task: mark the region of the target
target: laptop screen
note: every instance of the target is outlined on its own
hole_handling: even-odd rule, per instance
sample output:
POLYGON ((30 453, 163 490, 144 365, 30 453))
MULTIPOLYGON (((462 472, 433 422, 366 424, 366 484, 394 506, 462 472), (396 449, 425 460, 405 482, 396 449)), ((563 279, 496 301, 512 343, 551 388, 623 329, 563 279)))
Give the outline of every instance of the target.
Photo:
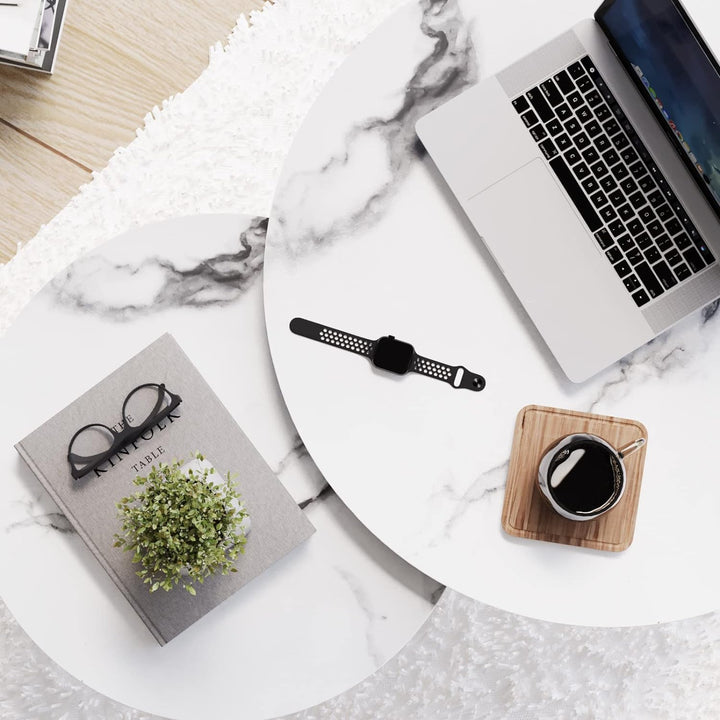
POLYGON ((602 4, 595 18, 604 30, 615 50, 633 76, 641 91, 677 148, 701 188, 713 203, 716 211, 720 215, 720 76, 717 63, 682 8, 671 0, 616 0, 602 4))

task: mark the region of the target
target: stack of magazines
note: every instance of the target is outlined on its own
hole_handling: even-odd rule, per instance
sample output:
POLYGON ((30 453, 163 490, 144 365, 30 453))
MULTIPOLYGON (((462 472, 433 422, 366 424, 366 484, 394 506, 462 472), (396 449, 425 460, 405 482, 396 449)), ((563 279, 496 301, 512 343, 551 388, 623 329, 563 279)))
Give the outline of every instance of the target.
POLYGON ((0 0, 0 62, 51 73, 53 69, 60 37, 67 0, 0 0))

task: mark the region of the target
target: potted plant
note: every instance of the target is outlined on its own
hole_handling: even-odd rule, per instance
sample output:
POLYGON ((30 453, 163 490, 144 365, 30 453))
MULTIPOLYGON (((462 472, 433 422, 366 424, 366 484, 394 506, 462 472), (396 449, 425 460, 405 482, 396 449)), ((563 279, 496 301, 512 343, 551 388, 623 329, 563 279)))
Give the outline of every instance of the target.
POLYGON ((249 527, 249 517, 229 473, 222 479, 217 476, 211 464, 198 452, 190 463, 179 461, 154 465, 147 476, 137 476, 133 483, 140 488, 135 494, 121 499, 117 504, 122 526, 121 533, 115 535, 115 546, 134 554, 131 562, 142 564, 137 573, 152 593, 161 589, 168 591, 181 583, 190 594, 196 595, 194 583, 203 583, 205 578, 217 572, 224 574, 237 571, 234 564, 239 554, 243 552, 249 527))

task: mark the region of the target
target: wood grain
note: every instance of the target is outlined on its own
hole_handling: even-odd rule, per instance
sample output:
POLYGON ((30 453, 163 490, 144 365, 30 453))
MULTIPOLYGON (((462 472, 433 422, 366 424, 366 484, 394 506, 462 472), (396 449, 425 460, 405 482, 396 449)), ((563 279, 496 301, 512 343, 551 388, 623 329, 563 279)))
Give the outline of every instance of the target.
POLYGON ((561 438, 574 433, 591 433, 603 438, 615 448, 620 448, 641 437, 647 438, 647 430, 641 423, 631 420, 538 406, 527 406, 520 411, 517 419, 509 468, 502 517, 503 529, 513 536, 618 552, 628 548, 633 538, 647 444, 625 459, 626 487, 624 495, 614 508, 597 518, 589 521, 574 521, 566 519, 554 511, 537 486, 538 467, 543 454, 561 438))
MULTIPOLYGON (((196 79, 207 65, 210 45, 226 39, 240 15, 262 7, 264 0, 208 0, 168 4, 159 0, 125 0, 121 3, 98 3, 93 0, 70 0, 55 71, 51 76, 7 66, 0 66, 0 119, 37 141, 48 155, 55 153, 89 170, 100 170, 106 165, 115 149, 128 144, 147 113, 169 96, 183 90, 196 79)), ((0 248, 0 262, 9 259, 18 240, 29 240, 40 225, 49 221, 77 190, 77 172, 73 169, 59 175, 53 203, 37 203, 36 188, 44 183, 29 175, 39 151, 24 142, 11 142, 4 131, 3 158, 13 152, 11 169, 20 218, 15 219, 4 212, 0 248), (61 188, 65 202, 57 202, 61 188), (27 203, 21 203, 22 195, 27 194, 27 203), (26 159, 20 151, 30 153, 26 159)), ((48 158, 44 164, 64 167, 64 163, 48 158)))
POLYGON ((2 200, 2 211, 0 215, 0 261, 5 261, 15 254, 18 243, 32 238, 38 231, 43 223, 55 216, 82 185, 91 179, 90 173, 5 124, 0 122, 0 196, 2 200))

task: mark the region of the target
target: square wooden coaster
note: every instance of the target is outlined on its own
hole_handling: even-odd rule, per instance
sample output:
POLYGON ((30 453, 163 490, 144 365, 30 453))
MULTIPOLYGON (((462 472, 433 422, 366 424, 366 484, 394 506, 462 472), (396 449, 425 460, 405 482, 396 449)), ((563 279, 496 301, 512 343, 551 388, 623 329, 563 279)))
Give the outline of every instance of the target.
POLYGON ((615 448, 620 448, 641 437, 647 438, 647 430, 641 423, 632 420, 539 406, 527 406, 519 412, 516 424, 507 480, 502 517, 503 528, 509 534, 514 536, 617 552, 629 548, 633 538, 647 444, 625 459, 626 487, 623 497, 613 509, 593 520, 585 521, 569 521, 554 511, 537 487, 537 476, 539 463, 546 450, 563 437, 575 433, 591 433, 603 438, 615 448))

